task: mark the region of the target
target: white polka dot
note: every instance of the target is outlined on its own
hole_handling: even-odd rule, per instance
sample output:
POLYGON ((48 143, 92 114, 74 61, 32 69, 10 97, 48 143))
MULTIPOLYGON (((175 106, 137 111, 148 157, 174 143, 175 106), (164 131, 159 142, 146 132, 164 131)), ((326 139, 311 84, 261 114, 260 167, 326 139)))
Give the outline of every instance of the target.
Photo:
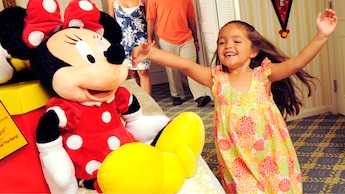
POLYGON ((68 148, 73 149, 71 150, 76 150, 80 148, 81 147, 83 143, 83 139, 78 135, 73 135, 69 137, 66 142, 68 148))
POLYGON ((112 136, 108 138, 108 145, 110 149, 110 150, 114 150, 118 148, 120 145, 120 141, 117 137, 113 136, 112 136))
POLYGON ((88 174, 92 175, 94 171, 95 171, 99 168, 101 164, 100 162, 95 160, 90 160, 92 161, 89 161, 85 167, 85 169, 88 174))
POLYGON ((44 33, 40 31, 34 31, 30 33, 28 38, 28 42, 29 41, 31 45, 36 46, 38 46, 42 41, 44 37, 44 33))
POLYGON ((102 121, 105 123, 109 123, 110 122, 112 117, 111 118, 111 114, 107 111, 105 111, 104 113, 103 111, 102 117, 102 121))
POLYGON ((89 11, 93 9, 93 5, 88 1, 80 1, 78 2, 79 6, 82 10, 89 11))
POLYGON ((55 12, 57 8, 57 4, 52 0, 44 0, 42 3, 43 7, 46 11, 50 13, 54 13, 55 12))
POLYGON ((83 28, 84 26, 84 24, 81 20, 77 19, 73 19, 69 21, 68 26, 69 27, 76 27, 83 28))

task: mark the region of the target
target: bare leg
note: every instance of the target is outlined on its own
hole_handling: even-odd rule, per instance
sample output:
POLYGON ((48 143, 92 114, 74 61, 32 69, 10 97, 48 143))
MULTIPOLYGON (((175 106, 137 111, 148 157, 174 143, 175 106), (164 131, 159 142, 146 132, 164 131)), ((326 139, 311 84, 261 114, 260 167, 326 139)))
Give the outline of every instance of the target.
POLYGON ((149 71, 148 69, 144 70, 139 70, 137 71, 140 79, 140 85, 151 97, 152 93, 152 85, 150 76, 149 71))
POLYGON ((129 72, 130 78, 131 78, 135 79, 136 83, 140 86, 140 79, 137 71, 135 70, 129 70, 129 72))

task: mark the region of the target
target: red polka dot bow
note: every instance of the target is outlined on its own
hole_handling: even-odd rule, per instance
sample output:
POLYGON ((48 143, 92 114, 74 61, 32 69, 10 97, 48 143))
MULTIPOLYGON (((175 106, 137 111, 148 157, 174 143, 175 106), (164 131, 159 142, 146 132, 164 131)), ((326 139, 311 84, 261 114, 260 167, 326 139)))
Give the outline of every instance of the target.
POLYGON ((27 7, 27 15, 24 21, 25 23, 23 32, 22 37, 25 43, 31 48, 36 48, 39 44, 50 36, 55 32, 65 28, 72 27, 76 27, 88 29, 96 32, 102 35, 104 31, 103 27, 99 23, 100 13, 98 9, 92 1, 88 0, 74 0, 70 2, 65 11, 64 18, 64 22, 62 22, 61 18, 59 5, 57 0, 29 0, 27 7))

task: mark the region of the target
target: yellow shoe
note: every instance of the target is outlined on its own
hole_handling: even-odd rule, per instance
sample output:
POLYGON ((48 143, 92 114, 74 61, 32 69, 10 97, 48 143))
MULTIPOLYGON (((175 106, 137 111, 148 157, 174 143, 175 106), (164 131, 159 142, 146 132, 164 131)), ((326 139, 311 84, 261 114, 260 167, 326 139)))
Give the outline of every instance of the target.
POLYGON ((174 153, 165 153, 152 146, 138 142, 135 143, 129 143, 122 146, 109 154, 103 162, 98 171, 97 178, 98 184, 103 194, 104 193, 176 193, 182 186, 185 179, 183 166, 174 153))
POLYGON ((97 177, 99 186, 103 193, 176 193, 182 186, 185 180, 195 174, 197 167, 197 160, 201 153, 204 143, 204 138, 205 134, 203 122, 197 114, 188 112, 180 115, 171 121, 162 133, 157 142, 155 147, 145 144, 139 142, 126 144, 109 154, 102 163, 98 171, 97 177))
POLYGON ((185 177, 189 178, 195 174, 197 167, 197 161, 202 151, 204 145, 205 137, 205 130, 204 125, 200 117, 196 113, 190 112, 186 112, 181 114, 171 121, 168 125, 163 131, 157 142, 155 147, 160 150, 164 152, 168 152, 175 153, 181 161, 185 171, 185 177))

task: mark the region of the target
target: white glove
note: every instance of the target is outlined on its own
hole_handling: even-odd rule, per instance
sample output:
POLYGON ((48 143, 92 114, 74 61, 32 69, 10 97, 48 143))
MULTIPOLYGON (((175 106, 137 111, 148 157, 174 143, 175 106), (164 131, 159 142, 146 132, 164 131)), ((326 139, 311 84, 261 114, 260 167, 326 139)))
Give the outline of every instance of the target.
POLYGON ((51 142, 47 143, 37 143, 37 146, 40 153, 40 158, 43 170, 44 175, 49 187, 51 194, 78 194, 78 186, 77 181, 75 177, 74 168, 73 164, 69 156, 65 150, 62 145, 62 137, 60 136, 59 138, 51 142))
POLYGON ((7 59, 11 58, 11 57, 5 49, 0 45, 0 84, 6 83, 7 82, 11 79, 12 79, 14 73, 14 69, 7 60, 7 59))
POLYGON ((152 142, 160 131, 167 125, 170 120, 168 117, 162 115, 158 115, 146 116, 142 115, 142 111, 141 107, 138 111, 130 114, 124 115, 122 117, 126 123, 125 128, 139 141, 146 144, 151 144, 152 142))

